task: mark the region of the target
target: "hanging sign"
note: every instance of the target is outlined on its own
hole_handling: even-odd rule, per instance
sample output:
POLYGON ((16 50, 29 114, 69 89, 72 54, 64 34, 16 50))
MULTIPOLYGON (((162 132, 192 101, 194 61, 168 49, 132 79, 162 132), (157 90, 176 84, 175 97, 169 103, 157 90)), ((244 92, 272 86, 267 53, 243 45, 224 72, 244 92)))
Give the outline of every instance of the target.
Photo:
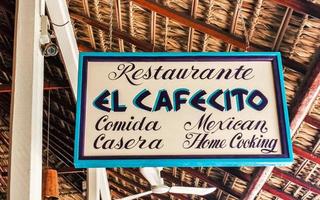
POLYGON ((277 52, 262 52, 258 53, 80 53, 75 149, 75 166, 88 168, 95 167, 191 166, 249 166, 282 165, 292 162, 293 158, 281 60, 281 55, 277 52))

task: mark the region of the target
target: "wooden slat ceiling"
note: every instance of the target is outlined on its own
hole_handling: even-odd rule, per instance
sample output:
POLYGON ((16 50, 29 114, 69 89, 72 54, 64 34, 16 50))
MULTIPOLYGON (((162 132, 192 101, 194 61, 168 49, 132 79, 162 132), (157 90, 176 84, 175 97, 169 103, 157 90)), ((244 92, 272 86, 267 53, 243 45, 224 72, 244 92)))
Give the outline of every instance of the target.
MULTIPOLYGON (((319 1, 291 0, 125 0, 113 0, 113 15, 111 20, 110 0, 68 0, 69 10, 78 44, 81 51, 195 51, 275 51, 280 50, 283 56, 286 93, 291 117, 291 127, 296 130, 293 138, 295 161, 291 166, 274 168, 271 176, 264 183, 258 180, 265 168, 242 167, 238 168, 215 168, 211 167, 189 168, 165 168, 162 175, 168 185, 202 186, 216 186, 218 190, 204 197, 181 195, 152 195, 142 199, 245 199, 254 193, 258 185, 262 184, 262 190, 256 195, 256 199, 320 199, 320 144, 319 140, 320 120, 319 72, 320 68, 319 52, 320 40, 320 10, 319 1), (305 106, 314 96, 318 96, 310 110, 305 114, 305 106), (112 35, 110 35, 110 21, 112 21, 112 35), (250 44, 246 42, 245 31, 250 44), (304 121, 300 126, 299 120, 304 121)), ((47 121, 48 91, 51 95, 50 130, 50 165, 59 170, 60 190, 60 199, 85 199, 86 187, 83 186, 86 178, 85 170, 74 170, 73 165, 74 124, 75 116, 75 101, 69 86, 67 75, 59 56, 45 59, 45 81, 44 116, 43 127, 46 134, 47 121)), ((0 1, 0 197, 5 196, 8 178, 9 129, 14 21, 14 0, 0 1)), ((117 169, 107 169, 112 195, 114 199, 149 190, 150 186, 136 169, 115 168, 117 169)), ((44 147, 47 140, 44 133, 44 147)))

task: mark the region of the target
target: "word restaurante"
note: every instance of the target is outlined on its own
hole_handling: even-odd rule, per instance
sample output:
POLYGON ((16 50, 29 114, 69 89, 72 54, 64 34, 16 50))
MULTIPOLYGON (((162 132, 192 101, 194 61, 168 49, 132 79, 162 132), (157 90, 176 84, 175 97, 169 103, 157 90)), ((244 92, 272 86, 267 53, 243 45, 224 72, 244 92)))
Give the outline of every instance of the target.
POLYGON ((130 84, 134 85, 138 85, 142 84, 142 81, 151 79, 158 80, 171 80, 178 79, 176 80, 189 79, 198 79, 202 80, 207 79, 209 80, 214 79, 218 80, 223 79, 227 80, 231 79, 240 80, 238 79, 249 80, 255 76, 252 73, 253 69, 242 65, 236 68, 226 68, 204 67, 198 68, 194 66, 183 68, 172 68, 166 69, 162 66, 155 67, 151 66, 148 68, 137 68, 134 63, 123 63, 117 66, 117 71, 113 71, 108 74, 108 78, 111 80, 116 80, 121 78, 125 78, 130 84))

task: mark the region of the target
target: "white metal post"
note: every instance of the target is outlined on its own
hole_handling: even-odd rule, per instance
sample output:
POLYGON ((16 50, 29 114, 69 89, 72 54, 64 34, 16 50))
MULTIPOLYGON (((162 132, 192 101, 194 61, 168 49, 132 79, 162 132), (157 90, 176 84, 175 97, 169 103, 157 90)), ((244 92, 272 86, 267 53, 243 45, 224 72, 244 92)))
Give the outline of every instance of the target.
MULTIPOLYGON (((46 0, 46 6, 51 19, 54 25, 53 26, 57 40, 59 44, 60 51, 62 55, 72 88, 73 92, 76 98, 77 90, 77 83, 78 61, 79 53, 70 17, 67 5, 65 0, 46 0)), ((106 170, 98 169, 87 169, 87 189, 88 187, 87 198, 89 200, 95 200, 100 199, 100 193, 103 200, 111 200, 107 177, 106 170), (100 183, 104 182, 104 184, 100 183)))
POLYGON ((87 172, 87 199, 90 200, 100 200, 100 195, 99 186, 100 186, 99 171, 96 169, 88 169, 87 172))
POLYGON ((42 134, 43 76, 44 60, 41 52, 39 40, 40 36, 40 26, 41 0, 16 0, 15 35, 14 47, 13 70, 12 92, 11 103, 11 110, 10 129, 11 135, 9 181, 9 186, 8 199, 13 200, 41 200, 42 184, 42 134))
POLYGON ((106 169, 104 168, 99 168, 95 169, 88 169, 87 172, 87 199, 90 200, 111 200, 111 195, 109 190, 109 186, 107 176, 106 169))
POLYGON ((110 192, 109 185, 107 177, 106 169, 104 168, 100 168, 96 170, 100 171, 99 172, 100 182, 100 188, 101 200, 111 200, 111 196, 110 192))

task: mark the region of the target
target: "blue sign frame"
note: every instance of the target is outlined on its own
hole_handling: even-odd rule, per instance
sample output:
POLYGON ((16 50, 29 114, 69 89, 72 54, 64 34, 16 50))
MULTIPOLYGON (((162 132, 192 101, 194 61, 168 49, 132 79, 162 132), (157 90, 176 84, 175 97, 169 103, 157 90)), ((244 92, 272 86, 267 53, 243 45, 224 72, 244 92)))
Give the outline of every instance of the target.
POLYGON ((75 135, 74 158, 74 164, 76 168, 86 168, 105 167, 109 168, 118 167, 155 167, 159 166, 170 167, 185 167, 228 166, 232 167, 241 166, 278 166, 287 165, 293 162, 293 154, 290 134, 290 130, 284 83, 283 70, 280 52, 203 52, 181 53, 151 52, 149 53, 115 53, 93 52, 81 52, 79 58, 78 84, 77 101, 76 126, 75 135), (174 59, 174 58, 193 61, 196 59, 203 60, 207 59, 224 60, 241 60, 254 61, 259 60, 272 62, 277 104, 282 151, 282 155, 241 155, 223 156, 219 155, 187 156, 120 156, 115 157, 109 156, 97 156, 91 157, 83 155, 83 134, 84 126, 83 117, 85 110, 84 108, 86 95, 87 71, 87 63, 92 61, 113 60, 149 60, 174 59))

